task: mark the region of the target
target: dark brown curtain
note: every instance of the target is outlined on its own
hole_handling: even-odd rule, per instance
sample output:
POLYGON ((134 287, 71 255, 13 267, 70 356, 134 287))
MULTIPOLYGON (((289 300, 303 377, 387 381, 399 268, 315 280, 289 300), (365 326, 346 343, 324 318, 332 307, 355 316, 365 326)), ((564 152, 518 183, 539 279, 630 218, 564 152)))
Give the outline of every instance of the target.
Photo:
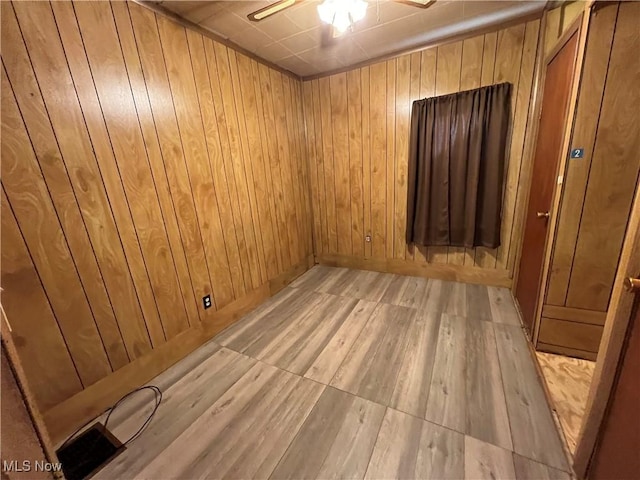
POLYGON ((479 246, 494 248, 499 247, 506 142, 509 126, 511 85, 504 83, 459 93, 414 101, 412 109, 408 182, 407 244, 474 247, 479 246))

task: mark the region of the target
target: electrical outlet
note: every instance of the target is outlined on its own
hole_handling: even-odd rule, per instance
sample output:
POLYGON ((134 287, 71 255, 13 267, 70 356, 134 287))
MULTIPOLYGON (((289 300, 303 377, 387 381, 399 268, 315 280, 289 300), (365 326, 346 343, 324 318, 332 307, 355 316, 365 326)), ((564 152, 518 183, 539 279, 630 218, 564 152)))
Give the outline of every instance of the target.
POLYGON ((203 297, 203 303, 204 309, 207 309, 211 307, 212 306, 211 295, 207 295, 203 297))
POLYGON ((371 242, 372 238, 370 234, 367 234, 365 237, 365 241, 369 243, 371 242))

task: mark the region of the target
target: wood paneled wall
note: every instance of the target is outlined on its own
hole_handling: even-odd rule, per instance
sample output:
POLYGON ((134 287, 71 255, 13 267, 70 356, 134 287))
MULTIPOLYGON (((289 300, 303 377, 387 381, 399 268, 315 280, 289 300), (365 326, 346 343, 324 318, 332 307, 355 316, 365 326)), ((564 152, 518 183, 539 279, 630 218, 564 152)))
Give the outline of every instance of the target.
POLYGON ((640 172, 640 138, 637 127, 640 73, 637 58, 640 41, 637 26, 640 4, 633 2, 611 3, 602 6, 592 14, 585 52, 585 57, 571 140, 571 148, 584 148, 584 158, 567 160, 557 228, 554 241, 538 344, 540 349, 595 359, 598 349, 632 203, 640 172))
POLYGON ((2 2, 2 301, 13 328, 13 334, 39 406, 56 438, 177 360, 223 327, 236 313, 265 297, 294 274, 306 270, 312 250, 311 223, 300 82, 136 4, 117 2, 2 2), (204 311, 201 297, 211 293, 214 307, 204 311))
POLYGON ((529 170, 531 139, 526 134, 529 123, 540 22, 535 20, 505 29, 395 58, 360 68, 303 83, 303 97, 314 222, 313 227, 316 253, 321 262, 436 275, 459 280, 509 285, 512 277, 526 200, 525 183, 520 181, 529 170), (504 192, 501 246, 497 249, 448 247, 408 248, 405 241, 406 221, 407 168, 411 103, 416 99, 466 90, 501 82, 512 82, 512 126, 508 143, 508 166, 504 192), (371 235, 371 242, 365 240, 366 235, 371 235))

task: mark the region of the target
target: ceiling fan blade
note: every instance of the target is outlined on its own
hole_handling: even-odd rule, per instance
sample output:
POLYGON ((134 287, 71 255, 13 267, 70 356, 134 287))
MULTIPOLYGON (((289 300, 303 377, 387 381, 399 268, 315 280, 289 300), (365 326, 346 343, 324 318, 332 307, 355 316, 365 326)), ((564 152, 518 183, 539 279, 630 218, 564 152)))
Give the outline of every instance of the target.
POLYGON ((255 22, 258 22, 264 19, 282 11, 294 5, 298 0, 280 0, 260 9, 251 13, 247 15, 248 19, 255 22))
POLYGON ((431 6, 437 1, 435 0, 395 0, 396 2, 405 4, 423 9, 429 8, 431 6))

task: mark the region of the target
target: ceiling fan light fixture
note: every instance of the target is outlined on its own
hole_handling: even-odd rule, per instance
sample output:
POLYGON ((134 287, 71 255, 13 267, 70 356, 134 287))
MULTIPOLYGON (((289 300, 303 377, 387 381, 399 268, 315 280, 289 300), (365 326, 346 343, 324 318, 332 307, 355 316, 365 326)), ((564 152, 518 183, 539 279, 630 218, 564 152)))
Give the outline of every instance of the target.
POLYGON ((280 0, 266 7, 252 13, 248 15, 249 20, 254 21, 258 21, 262 20, 267 17, 272 15, 292 6, 296 3, 296 0, 280 0))
POLYGON ((367 8, 367 2, 363 0, 324 0, 324 2, 317 7, 318 13, 322 21, 332 26, 340 32, 344 32, 354 23, 364 18, 367 8))

